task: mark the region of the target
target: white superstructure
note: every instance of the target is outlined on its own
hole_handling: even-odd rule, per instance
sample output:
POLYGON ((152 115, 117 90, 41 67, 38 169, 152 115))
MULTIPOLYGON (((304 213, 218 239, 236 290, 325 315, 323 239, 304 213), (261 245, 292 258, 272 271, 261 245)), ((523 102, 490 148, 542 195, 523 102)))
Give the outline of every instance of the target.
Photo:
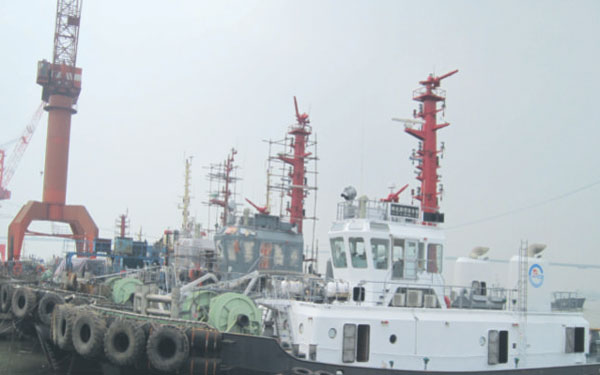
POLYGON ((421 222, 418 208, 390 202, 374 202, 364 199, 348 201, 338 206, 338 218, 329 231, 331 253, 328 280, 321 281, 309 278, 273 280, 272 295, 259 301, 268 308, 267 322, 273 322, 274 333, 296 356, 319 362, 354 366, 411 370, 472 371, 564 366, 585 363, 588 344, 588 323, 579 312, 551 311, 551 291, 547 289, 548 265, 539 255, 511 259, 509 263, 509 281, 501 286, 493 275, 494 264, 484 259, 459 258, 455 276, 461 285, 448 285, 442 277, 444 236, 439 226, 421 222), (527 287, 518 285, 519 274, 524 261, 527 268, 527 287), (527 297, 526 309, 519 307, 519 297, 527 297))

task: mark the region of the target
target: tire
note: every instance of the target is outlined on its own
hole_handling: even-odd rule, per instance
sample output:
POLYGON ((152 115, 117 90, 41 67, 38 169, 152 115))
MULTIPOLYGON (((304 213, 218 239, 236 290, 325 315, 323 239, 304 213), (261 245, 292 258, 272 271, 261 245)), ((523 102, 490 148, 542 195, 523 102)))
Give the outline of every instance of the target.
POLYGON ((64 298, 54 293, 49 292, 44 295, 39 302, 37 312, 39 320, 45 325, 50 326, 52 321, 52 315, 54 310, 57 305, 64 304, 64 298))
POLYGON ((11 285, 9 284, 3 284, 0 288, 0 308, 1 312, 5 313, 10 311, 13 289, 11 285))
POLYGON ((99 315, 89 311, 82 310, 76 315, 72 329, 72 340, 74 349, 82 356, 86 358, 96 358, 102 353, 103 347, 103 340, 106 333, 106 321, 99 315))
POLYGON ((66 305, 59 305, 57 309, 55 309, 55 314, 53 315, 55 319, 55 329, 53 333, 53 337, 55 338, 57 346, 61 349, 65 350, 69 350, 73 348, 72 335, 73 321, 75 317, 75 311, 72 306, 66 305))
POLYGON ((181 330, 172 326, 158 326, 150 335, 147 342, 146 351, 149 360, 151 364, 155 369, 166 372, 170 372, 178 370, 187 360, 189 356, 189 343, 186 334, 181 330))
POLYGON ((22 319, 32 313, 36 306, 37 299, 34 291, 27 287, 22 287, 14 290, 12 297, 11 303, 11 307, 13 314, 16 318, 22 319))
POLYGON ((123 320, 115 320, 108 329, 104 337, 104 352, 106 357, 114 364, 118 366, 127 366, 135 364, 141 357, 145 351, 146 337, 144 330, 140 325, 131 321, 123 320))

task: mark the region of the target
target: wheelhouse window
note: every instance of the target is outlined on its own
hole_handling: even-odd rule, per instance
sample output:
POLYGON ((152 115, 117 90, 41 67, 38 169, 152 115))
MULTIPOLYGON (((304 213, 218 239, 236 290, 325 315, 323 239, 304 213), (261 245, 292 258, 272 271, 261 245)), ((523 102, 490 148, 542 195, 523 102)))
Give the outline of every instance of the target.
POLYGON ((408 240, 404 242, 406 242, 405 255, 405 268, 404 277, 410 279, 415 279, 417 270, 417 242, 408 240))
POLYGON ((425 271, 425 247, 423 242, 419 242, 418 245, 417 266, 418 271, 420 272, 425 271))
POLYGON ((427 272, 432 273, 442 273, 442 244, 437 244, 429 243, 427 246, 427 272))
POLYGON ((342 237, 331 238, 330 242, 331 244, 332 260, 334 267, 339 268, 346 268, 347 264, 346 253, 344 247, 344 242, 342 237))
POLYGON ((388 267, 389 240, 373 238, 371 242, 372 255, 373 263, 376 269, 387 269, 388 267))
POLYGON ((349 239, 350 253, 352 265, 355 268, 367 268, 367 258, 365 246, 363 238, 358 237, 354 237, 349 239))
POLYGON ((405 241, 402 239, 393 239, 392 254, 392 279, 402 279, 404 276, 404 251, 405 241))

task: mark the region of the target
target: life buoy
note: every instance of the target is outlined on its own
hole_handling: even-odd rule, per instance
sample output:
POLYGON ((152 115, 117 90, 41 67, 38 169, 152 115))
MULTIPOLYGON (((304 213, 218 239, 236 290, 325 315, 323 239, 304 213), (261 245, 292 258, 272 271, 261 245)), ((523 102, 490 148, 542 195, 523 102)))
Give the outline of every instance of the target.
POLYGON ((448 296, 444 296, 444 301, 446 305, 447 308, 450 308, 451 306, 451 302, 449 297, 448 296))
POLYGON ((151 333, 147 343, 146 350, 147 356, 151 364, 155 369, 166 372, 173 372, 180 368, 187 360, 189 356, 189 342, 186 334, 178 328, 171 326, 160 326, 151 333))
POLYGON ((103 341, 106 331, 106 323, 103 317, 90 311, 82 310, 77 315, 74 321, 72 331, 72 336, 73 346, 80 355, 86 358, 94 358, 100 355, 104 346, 103 341))
POLYGON ((144 353, 146 336, 143 327, 130 321, 124 320, 115 320, 110 326, 106 332, 104 339, 104 351, 107 358, 113 363, 118 366, 124 366, 133 365, 144 353))

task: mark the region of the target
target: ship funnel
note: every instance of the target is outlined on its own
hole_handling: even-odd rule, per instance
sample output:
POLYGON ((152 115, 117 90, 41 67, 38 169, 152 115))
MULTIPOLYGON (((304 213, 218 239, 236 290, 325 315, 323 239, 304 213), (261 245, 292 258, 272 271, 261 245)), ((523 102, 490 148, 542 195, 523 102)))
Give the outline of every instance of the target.
POLYGON ((469 257, 473 259, 479 259, 489 251, 489 247, 479 246, 477 246, 470 251, 469 257))
POLYGON ((528 257, 542 258, 541 257, 541 253, 545 250, 546 246, 545 244, 530 244, 527 249, 527 253, 528 257))

